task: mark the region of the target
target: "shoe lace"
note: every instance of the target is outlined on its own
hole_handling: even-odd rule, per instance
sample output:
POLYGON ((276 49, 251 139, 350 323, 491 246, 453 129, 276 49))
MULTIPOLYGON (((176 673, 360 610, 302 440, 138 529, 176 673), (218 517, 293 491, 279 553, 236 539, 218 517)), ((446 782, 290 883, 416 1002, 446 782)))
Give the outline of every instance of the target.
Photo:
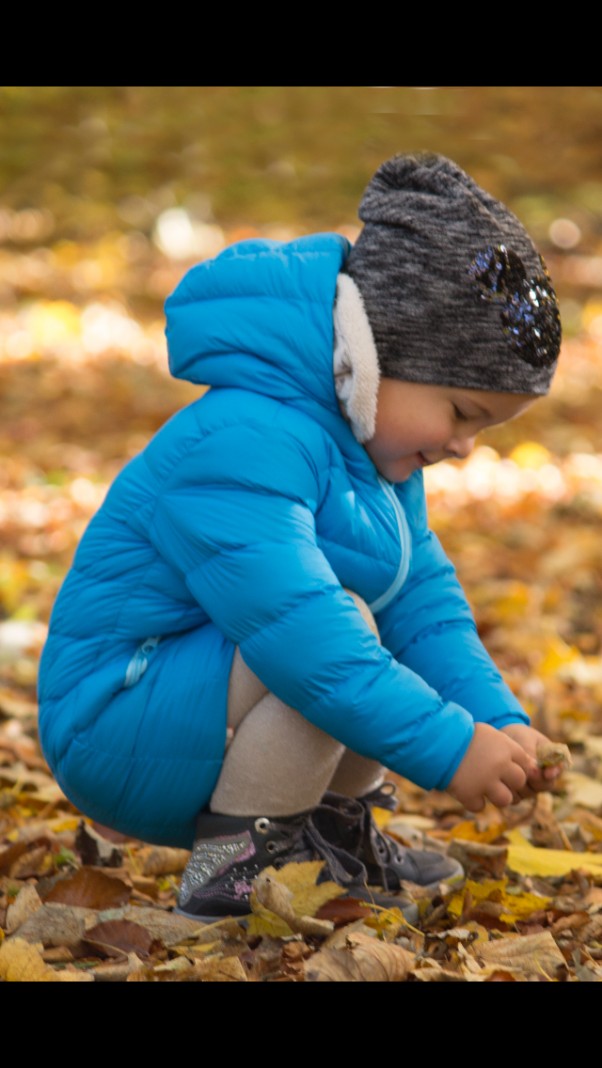
POLYGON ((311 812, 293 824, 279 824, 275 821, 271 821, 282 837, 272 840, 271 851, 275 856, 274 867, 280 867, 291 861, 298 862, 319 858, 325 861, 325 867, 318 882, 330 878, 341 886, 348 887, 367 884, 367 870, 361 861, 343 848, 327 841, 314 822, 313 812, 311 812))

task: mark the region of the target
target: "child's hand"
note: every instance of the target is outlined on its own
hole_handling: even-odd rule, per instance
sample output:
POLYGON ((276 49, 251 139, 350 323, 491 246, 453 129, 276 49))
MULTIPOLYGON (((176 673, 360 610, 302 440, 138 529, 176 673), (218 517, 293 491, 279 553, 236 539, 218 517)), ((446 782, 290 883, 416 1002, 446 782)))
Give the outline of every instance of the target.
POLYGON ((521 792, 521 796, 529 796, 532 791, 540 791, 549 789, 554 780, 563 772, 563 762, 544 767, 540 766, 538 758, 538 751, 542 748, 549 748, 552 743, 544 734, 526 725, 517 723, 501 728, 501 731, 523 747, 526 752, 535 761, 536 769, 528 775, 528 780, 525 789, 521 792))
POLYGON ((469 810, 476 812, 483 810, 487 799, 499 808, 507 806, 520 798, 531 780, 539 773, 534 753, 530 754, 524 745, 509 736, 506 729, 502 731, 484 723, 476 723, 472 741, 448 788, 449 792, 469 810))

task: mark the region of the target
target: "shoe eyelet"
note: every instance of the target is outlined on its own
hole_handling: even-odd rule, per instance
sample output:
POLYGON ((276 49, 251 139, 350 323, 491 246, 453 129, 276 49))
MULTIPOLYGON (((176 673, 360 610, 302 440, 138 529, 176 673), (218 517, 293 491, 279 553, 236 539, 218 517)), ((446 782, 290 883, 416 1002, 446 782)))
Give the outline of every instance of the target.
POLYGON ((257 832, 261 834, 267 834, 270 828, 270 822, 268 818, 264 817, 261 817, 255 820, 254 826, 257 832))
POLYGON ((273 854, 277 849, 277 844, 271 840, 266 843, 265 848, 267 853, 273 854))

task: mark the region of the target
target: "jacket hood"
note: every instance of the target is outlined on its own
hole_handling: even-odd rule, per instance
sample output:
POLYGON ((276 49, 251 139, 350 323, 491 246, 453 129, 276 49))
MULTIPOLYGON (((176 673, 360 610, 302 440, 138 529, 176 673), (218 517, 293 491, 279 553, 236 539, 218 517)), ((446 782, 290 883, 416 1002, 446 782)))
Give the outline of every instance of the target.
POLYGON ((250 390, 305 408, 319 406, 340 418, 333 369, 334 332, 333 316, 338 276, 351 247, 345 238, 336 234, 314 234, 286 243, 263 239, 242 241, 189 270, 165 304, 167 339, 170 371, 175 377, 210 386, 224 386, 250 390))

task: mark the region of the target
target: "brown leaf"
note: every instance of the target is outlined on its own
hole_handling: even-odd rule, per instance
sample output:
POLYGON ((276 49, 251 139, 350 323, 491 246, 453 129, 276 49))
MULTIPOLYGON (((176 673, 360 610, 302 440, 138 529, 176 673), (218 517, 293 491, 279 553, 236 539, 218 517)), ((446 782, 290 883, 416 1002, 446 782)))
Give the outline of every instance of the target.
POLYGON ((13 864, 30 848, 29 844, 24 842, 19 842, 10 846, 0 853, 0 874, 9 873, 13 864))
POLYGON ((55 904, 44 904, 25 920, 18 928, 18 937, 30 943, 41 943, 45 946, 75 946, 84 935, 86 919, 93 915, 93 911, 55 904))
POLYGON ((161 946, 142 925, 126 920, 116 920, 99 923, 86 931, 84 943, 105 950, 111 950, 127 954, 134 952, 141 957, 150 956, 152 946, 161 946))
POLYGON ((131 889, 120 880, 111 877, 100 871, 90 868, 81 868, 75 874, 57 882, 44 897, 45 902, 53 902, 102 910, 123 905, 129 900, 131 889))
POLYGON ((467 874, 474 878, 478 874, 484 873, 487 877, 498 880, 502 878, 505 872, 508 853, 507 847, 503 845, 493 845, 481 842, 457 839, 451 842, 448 852, 449 856, 461 862, 467 874))
POLYGON ((224 931, 234 934, 241 930, 235 920, 228 917, 215 924, 209 925, 172 912, 150 907, 129 907, 116 911, 116 915, 100 917, 104 919, 112 918, 126 919, 142 925, 152 937, 161 941, 166 947, 170 947, 189 939, 202 941, 204 937, 212 940, 216 938, 216 932, 220 933, 224 931))
POLYGON ((470 973, 455 971, 450 968, 445 968, 434 961, 429 960, 424 962, 422 966, 414 970, 413 974, 418 981, 423 982, 454 982, 483 981, 483 978, 470 973))
POLYGON ((19 892, 14 902, 7 907, 6 929, 9 934, 13 933, 31 916, 42 906, 42 902, 34 885, 25 885, 19 892))
POLYGON ((493 964, 507 967, 513 972, 518 969, 525 975, 546 976, 553 979, 557 968, 565 963, 565 959, 549 930, 541 933, 526 936, 510 935, 489 943, 477 943, 470 949, 476 958, 486 964, 493 964))
POLYGON ((415 955, 399 946, 382 942, 366 934, 359 932, 349 935, 346 946, 342 948, 322 948, 305 964, 305 981, 316 982, 405 981, 415 962, 415 955))
POLYGON ((53 866, 52 857, 48 843, 33 847, 29 846, 26 852, 13 863, 10 870, 11 877, 17 879, 27 879, 36 876, 47 874, 50 870, 54 870, 53 866))
POLYGON ((357 919, 366 919, 373 914, 364 901, 351 897, 339 897, 326 902, 316 913, 316 919, 331 921, 336 928, 347 925, 357 919))
POLYGON ((225 958, 217 957, 207 961, 196 961, 192 963, 181 957, 167 964, 152 968, 147 968, 135 971, 128 977, 127 982, 216 982, 247 981, 247 975, 243 966, 237 957, 229 957, 225 958))
POLYGON ((136 861, 140 866, 141 875, 158 875, 179 873, 183 871, 190 858, 190 851, 170 847, 148 846, 137 851, 135 855, 136 861))
POLYGON ((78 826, 75 838, 75 849, 81 858, 83 865, 89 865, 107 867, 116 867, 122 864, 123 854, 115 845, 104 838, 82 820, 78 826))
POLYGON ((101 963, 94 968, 92 973, 95 981, 118 982, 127 981, 128 977, 137 971, 141 971, 145 966, 144 962, 139 959, 135 953, 129 953, 126 961, 109 961, 101 963))

